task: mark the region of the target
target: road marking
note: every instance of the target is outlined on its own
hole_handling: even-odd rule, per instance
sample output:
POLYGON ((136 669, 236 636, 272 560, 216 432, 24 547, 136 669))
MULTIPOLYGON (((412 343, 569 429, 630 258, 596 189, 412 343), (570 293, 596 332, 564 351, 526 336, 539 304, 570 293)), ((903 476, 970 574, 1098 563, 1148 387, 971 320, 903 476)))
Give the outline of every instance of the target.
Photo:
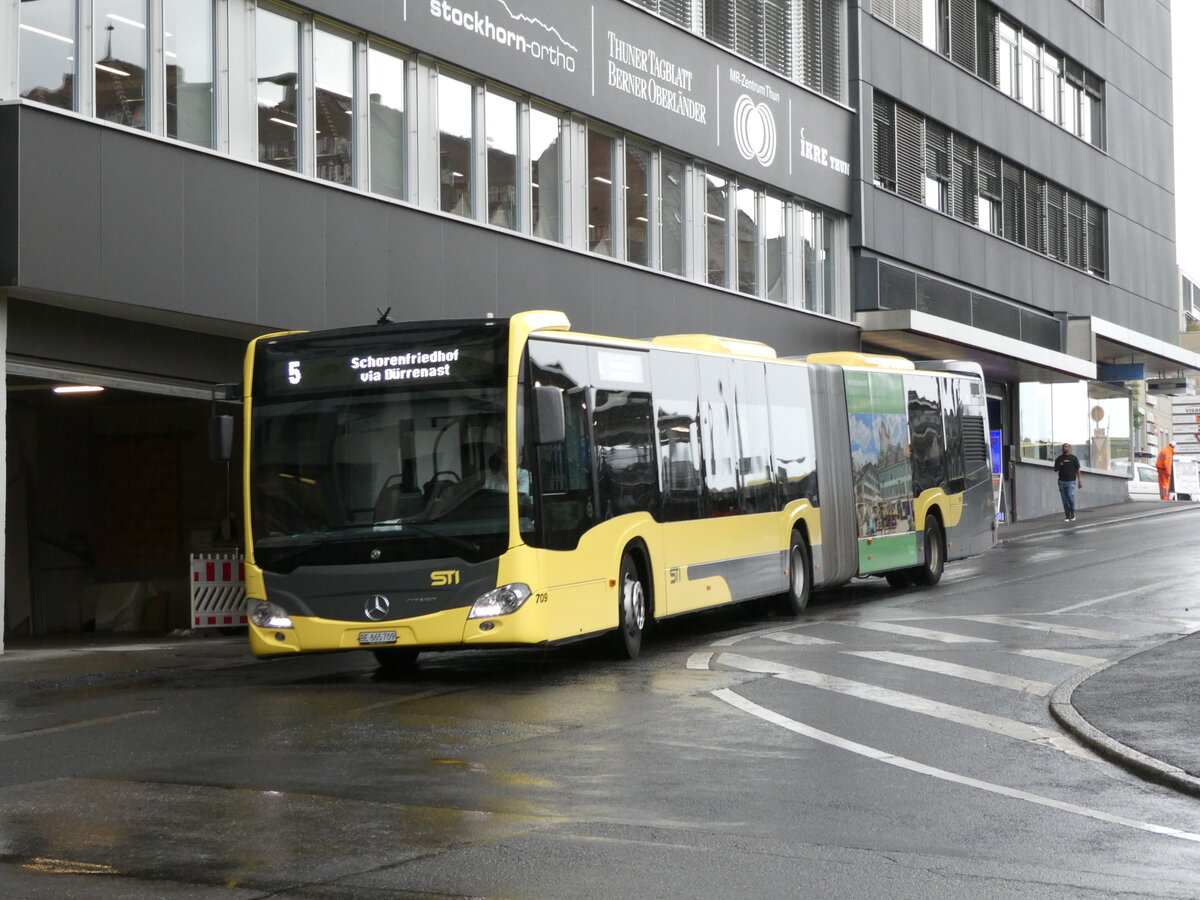
POLYGON ((764 635, 766 638, 780 642, 796 645, 838 645, 840 642, 802 634, 798 634, 791 632, 776 632, 764 635))
POLYGON ((856 656, 963 679, 1040 696, 1047 696, 1056 688, 1053 684, 956 664, 912 655, 883 651, 842 651, 847 655, 856 656))
POLYGON ((713 655, 713 652, 698 652, 691 655, 688 660, 686 668, 689 670, 707 670, 711 667, 709 664, 713 655))
POLYGON ((1097 640, 1106 641, 1125 638, 1127 636, 1118 633, 1080 627, 999 616, 983 615, 975 616, 955 617, 970 621, 975 621, 1002 626, 1033 630, 1048 633, 1059 634, 1097 640))
POLYGON ((1155 591, 1166 587, 1192 581, 1192 576, 1174 578, 1152 583, 1124 591, 1077 603, 1057 610, 1053 610, 1050 614, 1060 614, 1095 605, 1109 601, 1141 593, 1155 591))
POLYGON ((720 655, 720 663, 749 672, 767 674, 796 683, 838 693, 951 722, 1053 749, 1084 759, 1099 761, 1097 756, 1060 733, 1000 716, 976 711, 873 685, 731 653, 720 655))
POLYGON ((713 696, 764 721, 818 741, 885 764, 923 775, 1096 820, 1182 840, 1200 843, 1200 834, 1111 814, 973 778, 928 765, 828 733, 782 715, 752 702, 728 689, 720 689, 712 692, 713 696))
POLYGON ((787 626, 785 629, 777 626, 771 628, 754 631, 725 638, 712 642, 712 646, 730 646, 743 641, 754 638, 769 636, 776 633, 780 633, 793 626, 787 626))
POLYGON ((854 623, 836 623, 852 625, 856 627, 905 636, 922 638, 947 643, 996 643, 989 639, 902 625, 889 622, 856 622, 854 623))
POLYGON ((1019 649, 1006 651, 1015 654, 1073 666, 1083 667, 1095 665, 1108 661, 1105 658, 1066 652, 1042 649, 1019 649))
POLYGON ((157 713, 157 710, 141 710, 105 717, 68 723, 45 728, 9 734, 0 735, 0 742, 10 741, 23 738, 40 736, 68 731, 86 727, 105 724, 157 713))

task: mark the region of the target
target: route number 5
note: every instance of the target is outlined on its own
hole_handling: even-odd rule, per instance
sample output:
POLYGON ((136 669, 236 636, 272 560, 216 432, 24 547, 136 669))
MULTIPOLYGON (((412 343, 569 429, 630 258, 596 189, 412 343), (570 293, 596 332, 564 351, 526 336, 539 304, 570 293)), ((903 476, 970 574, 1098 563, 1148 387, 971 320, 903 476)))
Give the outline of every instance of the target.
POLYGON ((301 380, 300 361, 290 361, 288 364, 288 372, 287 376, 289 383, 294 385, 300 383, 301 380))

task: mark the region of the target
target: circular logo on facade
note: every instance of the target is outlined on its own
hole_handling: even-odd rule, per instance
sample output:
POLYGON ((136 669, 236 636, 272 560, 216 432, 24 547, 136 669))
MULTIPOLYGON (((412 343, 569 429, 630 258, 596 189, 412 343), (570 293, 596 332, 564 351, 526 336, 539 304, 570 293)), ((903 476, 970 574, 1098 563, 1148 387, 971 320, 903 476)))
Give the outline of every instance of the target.
POLYGON ((386 617, 390 608, 390 601, 386 596, 380 595, 373 595, 367 602, 364 608, 364 612, 367 618, 373 621, 379 621, 386 617))
POLYGON ((739 97, 734 110, 734 133, 739 152, 747 160, 755 159, 766 168, 774 161, 777 146, 776 129, 773 113, 765 103, 756 103, 748 95, 744 94, 739 97))

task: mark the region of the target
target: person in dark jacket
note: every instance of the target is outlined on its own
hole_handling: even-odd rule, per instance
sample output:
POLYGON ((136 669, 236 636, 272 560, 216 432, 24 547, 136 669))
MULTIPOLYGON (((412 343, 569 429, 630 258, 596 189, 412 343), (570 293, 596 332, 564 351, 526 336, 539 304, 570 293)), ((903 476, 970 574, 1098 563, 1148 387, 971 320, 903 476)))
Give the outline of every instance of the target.
POLYGON ((1077 457, 1071 453, 1071 447, 1070 443, 1064 443, 1061 448, 1062 452, 1054 461, 1054 468, 1058 475, 1058 485, 1065 515, 1064 521, 1074 521, 1076 517, 1075 495, 1076 489, 1082 487, 1081 470, 1081 465, 1077 457))

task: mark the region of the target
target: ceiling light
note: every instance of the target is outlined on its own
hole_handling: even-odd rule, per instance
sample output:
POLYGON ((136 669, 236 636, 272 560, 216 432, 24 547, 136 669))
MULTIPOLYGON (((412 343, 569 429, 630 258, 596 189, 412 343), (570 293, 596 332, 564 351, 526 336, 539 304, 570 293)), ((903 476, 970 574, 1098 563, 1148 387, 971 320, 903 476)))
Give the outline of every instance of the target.
POLYGON ((53 392, 57 394, 90 393, 102 392, 105 388, 95 385, 58 385, 53 388, 53 392))

